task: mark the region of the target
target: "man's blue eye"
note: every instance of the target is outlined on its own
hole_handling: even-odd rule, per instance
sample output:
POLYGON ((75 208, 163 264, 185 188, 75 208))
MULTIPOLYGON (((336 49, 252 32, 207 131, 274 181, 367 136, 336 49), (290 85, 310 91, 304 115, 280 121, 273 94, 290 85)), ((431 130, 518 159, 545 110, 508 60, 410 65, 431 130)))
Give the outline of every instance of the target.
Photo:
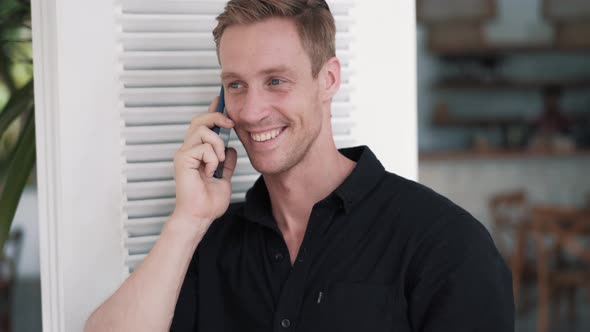
POLYGON ((271 85, 278 85, 280 84, 280 80, 278 79, 272 79, 271 81, 271 85))
POLYGON ((235 89, 239 88, 239 83, 235 82, 231 83, 230 82, 230 87, 235 89))

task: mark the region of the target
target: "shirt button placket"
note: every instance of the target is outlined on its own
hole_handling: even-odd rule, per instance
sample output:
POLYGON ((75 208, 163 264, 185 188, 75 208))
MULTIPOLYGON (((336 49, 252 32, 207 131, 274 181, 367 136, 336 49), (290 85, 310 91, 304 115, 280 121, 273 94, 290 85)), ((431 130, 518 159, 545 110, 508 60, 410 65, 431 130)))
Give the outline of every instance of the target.
MULTIPOLYGON (((303 299, 303 293, 305 286, 306 276, 308 272, 310 263, 310 249, 308 246, 310 241, 318 241, 310 234, 315 232, 313 228, 309 228, 305 236, 299 251, 297 259, 291 270, 290 274, 282 290, 277 306, 274 332, 294 330, 297 323, 297 312, 301 311, 301 307, 303 299)), ((310 224, 316 224, 315 229, 323 216, 327 215, 324 208, 315 207, 312 211, 310 224)), ((272 259, 276 261, 273 254, 271 254, 272 259)))
POLYGON ((305 260, 306 255, 307 251, 308 250, 304 247, 301 247, 300 251, 298 255, 297 260, 299 263, 303 263, 305 260))

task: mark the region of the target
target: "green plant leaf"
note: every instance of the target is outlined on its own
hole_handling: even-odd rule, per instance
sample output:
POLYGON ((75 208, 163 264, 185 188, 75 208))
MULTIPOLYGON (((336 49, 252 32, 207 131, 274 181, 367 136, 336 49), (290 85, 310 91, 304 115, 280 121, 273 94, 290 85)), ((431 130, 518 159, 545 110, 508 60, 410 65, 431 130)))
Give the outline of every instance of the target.
POLYGON ((13 157, 8 165, 3 191, 0 192, 0 253, 3 254, 4 244, 8 236, 17 207, 28 178, 34 166, 36 156, 35 139, 34 106, 30 105, 25 111, 29 114, 22 134, 13 153, 13 157))
POLYGON ((32 80, 26 84, 26 85, 19 89, 12 95, 2 111, 0 113, 0 134, 4 133, 4 132, 12 122, 17 117, 22 114, 23 110, 28 110, 32 107, 34 100, 33 101, 34 89, 33 80, 32 80))

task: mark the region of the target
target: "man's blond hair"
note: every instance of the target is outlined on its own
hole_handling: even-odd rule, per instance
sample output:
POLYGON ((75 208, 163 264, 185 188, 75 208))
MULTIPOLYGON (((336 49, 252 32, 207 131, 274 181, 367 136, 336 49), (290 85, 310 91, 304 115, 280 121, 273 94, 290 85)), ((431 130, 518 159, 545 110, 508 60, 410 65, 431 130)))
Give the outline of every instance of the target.
POLYGON ((324 0, 232 0, 227 3, 223 13, 217 17, 218 24, 213 31, 218 57, 220 41, 225 29, 232 25, 256 23, 274 17, 291 18, 296 25, 304 49, 310 58, 311 64, 312 76, 316 78, 323 65, 335 55, 335 23, 328 6, 324 0))

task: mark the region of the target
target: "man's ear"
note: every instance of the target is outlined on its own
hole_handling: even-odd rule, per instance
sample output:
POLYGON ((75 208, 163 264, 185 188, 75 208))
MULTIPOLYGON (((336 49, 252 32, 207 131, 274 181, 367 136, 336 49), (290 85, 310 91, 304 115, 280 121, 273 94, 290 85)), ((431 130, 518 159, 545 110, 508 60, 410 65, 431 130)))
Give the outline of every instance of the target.
POLYGON ((333 57, 325 63, 323 68, 320 72, 320 78, 322 81, 322 101, 329 102, 336 94, 339 90, 341 82, 341 66, 339 61, 337 57, 333 57))

